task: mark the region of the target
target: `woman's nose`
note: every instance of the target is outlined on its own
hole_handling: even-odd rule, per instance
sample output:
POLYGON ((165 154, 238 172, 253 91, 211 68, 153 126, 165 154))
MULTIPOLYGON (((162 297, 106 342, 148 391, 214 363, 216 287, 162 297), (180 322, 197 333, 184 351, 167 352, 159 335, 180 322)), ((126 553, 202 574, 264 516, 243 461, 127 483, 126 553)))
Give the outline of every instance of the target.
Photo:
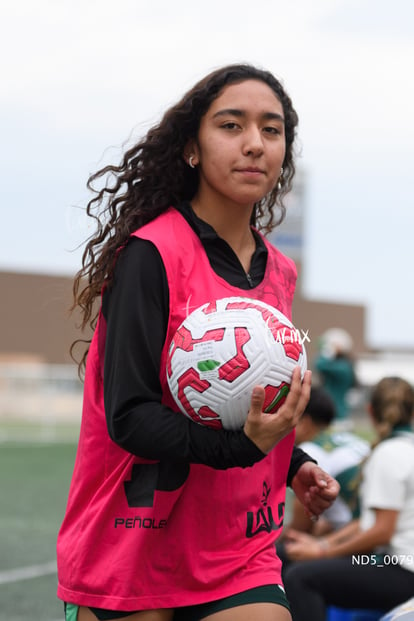
POLYGON ((263 151, 263 141, 261 132, 259 128, 255 127, 252 127, 244 131, 244 138, 243 153, 246 155, 251 155, 256 156, 260 155, 263 151))

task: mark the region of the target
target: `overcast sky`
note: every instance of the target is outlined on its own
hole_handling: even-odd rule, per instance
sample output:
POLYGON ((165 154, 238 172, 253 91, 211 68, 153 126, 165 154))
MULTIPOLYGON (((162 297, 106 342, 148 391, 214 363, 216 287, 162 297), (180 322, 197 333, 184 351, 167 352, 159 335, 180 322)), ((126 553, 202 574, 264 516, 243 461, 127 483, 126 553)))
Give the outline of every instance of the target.
POLYGON ((300 166, 305 172, 307 184, 304 261, 304 291, 310 298, 357 302, 367 306, 367 340, 370 347, 414 346, 414 304, 413 269, 414 201, 413 197, 414 163, 414 3, 410 0, 254 0, 209 0, 203 3, 192 0, 70 0, 2 0, 0 11, 0 44, 2 59, 0 90, 2 225, 0 229, 0 270, 73 274, 80 266, 81 251, 76 249, 92 231, 82 211, 88 197, 85 186, 87 176, 105 162, 118 162, 124 143, 142 135, 170 105, 207 72, 225 63, 245 61, 265 67, 281 78, 299 114, 300 166))

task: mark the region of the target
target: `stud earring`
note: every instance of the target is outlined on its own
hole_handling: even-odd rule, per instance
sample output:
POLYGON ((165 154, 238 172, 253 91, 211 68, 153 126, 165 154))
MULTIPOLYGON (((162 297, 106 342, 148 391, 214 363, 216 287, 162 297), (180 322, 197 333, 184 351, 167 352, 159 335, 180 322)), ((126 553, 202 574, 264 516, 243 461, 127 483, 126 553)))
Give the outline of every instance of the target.
POLYGON ((195 155, 190 155, 189 160, 188 158, 188 163, 190 167, 194 169, 195 167, 194 162, 193 164, 194 156, 195 155))

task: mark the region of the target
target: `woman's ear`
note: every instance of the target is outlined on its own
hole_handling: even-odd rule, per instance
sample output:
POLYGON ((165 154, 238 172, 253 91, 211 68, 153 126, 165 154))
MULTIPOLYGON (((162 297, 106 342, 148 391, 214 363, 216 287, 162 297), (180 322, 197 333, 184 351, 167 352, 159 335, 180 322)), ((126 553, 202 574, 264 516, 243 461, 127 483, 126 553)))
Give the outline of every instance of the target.
POLYGON ((199 163, 198 148, 195 140, 189 140, 184 149, 183 157, 185 161, 191 168, 195 168, 199 163))

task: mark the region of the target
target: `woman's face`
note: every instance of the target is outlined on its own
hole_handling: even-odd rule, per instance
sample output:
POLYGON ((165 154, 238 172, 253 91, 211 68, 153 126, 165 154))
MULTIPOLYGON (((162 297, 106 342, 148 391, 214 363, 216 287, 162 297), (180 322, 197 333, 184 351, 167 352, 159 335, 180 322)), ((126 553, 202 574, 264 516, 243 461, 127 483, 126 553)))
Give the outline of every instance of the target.
POLYGON ((194 161, 199 170, 199 186, 195 199, 201 203, 219 206, 230 203, 251 207, 273 189, 278 181, 286 150, 283 107, 271 88, 262 81, 251 79, 227 86, 213 102, 201 121, 197 143, 192 145, 191 152, 195 154, 194 161))

